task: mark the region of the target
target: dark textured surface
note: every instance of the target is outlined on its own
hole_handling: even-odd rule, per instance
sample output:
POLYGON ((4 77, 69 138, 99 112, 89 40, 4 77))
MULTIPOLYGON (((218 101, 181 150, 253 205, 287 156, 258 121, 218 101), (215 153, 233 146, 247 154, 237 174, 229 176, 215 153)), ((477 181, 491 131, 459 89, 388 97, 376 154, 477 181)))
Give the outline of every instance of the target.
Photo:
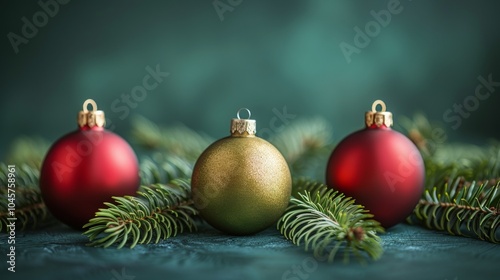
POLYGON ((382 236, 385 253, 379 261, 363 265, 353 260, 348 264, 344 264, 340 261, 331 264, 314 260, 311 254, 306 253, 283 238, 276 229, 271 228, 257 235, 246 237, 237 237, 224 235, 207 226, 201 227, 198 233, 185 234, 153 245, 138 246, 133 249, 106 249, 85 247, 86 237, 71 229, 61 225, 51 227, 41 230, 17 234, 17 254, 16 273, 8 273, 5 265, 6 241, 6 234, 1 234, 2 269, 0 273, 1 279, 126 279, 130 280, 153 279, 309 279, 455 279, 498 279, 500 256, 500 246, 482 241, 466 238, 450 236, 418 227, 400 224, 382 236), (293 267, 297 266, 300 272, 294 273, 293 267))

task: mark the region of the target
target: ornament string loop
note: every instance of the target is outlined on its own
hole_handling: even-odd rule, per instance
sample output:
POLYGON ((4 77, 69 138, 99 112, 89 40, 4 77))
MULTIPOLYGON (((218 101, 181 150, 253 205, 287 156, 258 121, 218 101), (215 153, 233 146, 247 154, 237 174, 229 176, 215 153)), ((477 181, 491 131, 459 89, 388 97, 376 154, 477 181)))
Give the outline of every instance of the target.
POLYGON ((371 111, 365 112, 365 121, 366 127, 373 128, 381 128, 379 127, 390 128, 393 124, 393 118, 391 112, 386 111, 386 103, 381 100, 377 100, 373 102, 371 111), (381 110, 377 112, 377 107, 380 105, 381 110))
POLYGON ((254 137, 256 133, 256 121, 251 119, 250 120, 251 115, 251 111, 249 109, 245 108, 240 108, 237 112, 236 116, 238 117, 231 120, 231 126, 230 128, 231 136, 238 137, 254 137), (243 120, 240 116, 241 111, 246 111, 248 114, 248 118, 244 119, 243 120))
POLYGON ((83 110, 78 113, 77 120, 79 127, 90 127, 88 128, 97 127, 105 127, 105 116, 103 111, 98 110, 96 102, 92 99, 87 99, 83 104, 83 110), (92 106, 92 110, 90 112, 88 109, 89 104, 92 106))
POLYGON ((251 111, 247 108, 240 108, 237 112, 237 118, 240 119, 241 119, 240 117, 240 113, 243 109, 244 110, 248 113, 247 121, 248 120, 251 118, 251 111))
POLYGON ((378 105, 382 106, 381 107, 381 111, 378 112, 386 112, 386 106, 385 102, 384 102, 381 100, 377 100, 373 102, 372 107, 372 112, 377 112, 377 110, 376 110, 378 105))
POLYGON ((97 106, 96 102, 92 99, 87 99, 83 104, 83 110, 84 112, 88 112, 88 108, 87 110, 89 103, 92 107, 92 112, 98 111, 97 110, 97 106))

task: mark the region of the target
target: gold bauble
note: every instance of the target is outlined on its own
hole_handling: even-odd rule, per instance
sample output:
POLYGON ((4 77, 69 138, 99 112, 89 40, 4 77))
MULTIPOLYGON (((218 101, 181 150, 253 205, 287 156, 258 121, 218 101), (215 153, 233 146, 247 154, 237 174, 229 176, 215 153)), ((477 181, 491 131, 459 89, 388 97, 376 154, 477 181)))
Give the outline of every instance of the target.
POLYGON ((274 224, 284 212, 290 199, 292 178, 287 163, 279 151, 270 143, 260 138, 255 136, 255 121, 248 119, 240 119, 238 110, 238 118, 231 121, 231 136, 218 140, 207 148, 198 159, 194 167, 191 183, 194 203, 203 218, 213 227, 228 234, 239 235, 254 234, 274 224))

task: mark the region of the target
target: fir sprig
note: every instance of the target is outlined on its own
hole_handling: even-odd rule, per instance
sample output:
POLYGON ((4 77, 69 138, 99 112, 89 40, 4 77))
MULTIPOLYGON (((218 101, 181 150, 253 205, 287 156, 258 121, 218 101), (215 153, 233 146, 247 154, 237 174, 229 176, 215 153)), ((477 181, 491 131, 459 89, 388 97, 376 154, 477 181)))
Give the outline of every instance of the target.
POLYGON ((329 123, 323 119, 318 117, 316 118, 306 118, 294 120, 288 124, 280 131, 272 135, 269 140, 283 155, 290 167, 291 172, 293 176, 306 176, 319 179, 324 177, 324 171, 326 167, 326 161, 333 147, 331 139, 332 137, 332 129, 329 123))
POLYGON ((426 227, 435 230, 445 231, 453 235, 472 237, 495 243, 500 243, 500 184, 490 187, 485 182, 484 184, 473 182, 467 185, 461 178, 457 178, 451 185, 445 184, 441 188, 435 187, 431 190, 426 190, 425 194, 425 198, 420 201, 414 210, 414 216, 409 218, 409 222, 413 222, 418 221, 426 227))
POLYGON ((191 177, 193 167, 193 163, 175 155, 167 155, 157 152, 151 156, 142 158, 140 164, 140 169, 141 185, 148 185, 160 183, 167 183, 175 179, 187 179, 191 177))
POLYGON ((5 160, 8 164, 21 165, 39 168, 41 167, 41 164, 46 153, 49 148, 49 143, 45 139, 38 137, 30 137, 22 136, 16 138, 9 147, 5 160))
POLYGON ((206 135, 196 132, 181 124, 168 127, 160 127, 146 118, 141 116, 135 116, 132 121, 132 134, 134 142, 140 146, 148 150, 157 150, 194 162, 198 157, 213 140, 213 139, 206 135))
POLYGON ((16 217, 16 230, 32 229, 49 223, 54 221, 53 217, 49 213, 43 201, 41 193, 38 187, 39 171, 35 166, 23 164, 15 166, 15 177, 14 190, 15 197, 8 197, 8 168, 6 164, 0 162, 0 232, 7 231, 7 225, 11 222, 7 219, 10 217, 16 217), (13 212, 14 216, 10 215, 12 207, 8 207, 10 202, 9 198, 13 200, 15 205, 13 212))
POLYGON ((412 119, 405 119, 403 125, 406 129, 409 136, 421 151, 425 162, 426 170, 426 178, 425 191, 420 201, 407 221, 411 223, 420 224, 431 229, 443 231, 453 235, 471 237, 496 243, 500 242, 500 217, 499 213, 500 201, 499 183, 500 179, 500 144, 494 143, 487 147, 480 147, 473 145, 443 143, 433 138, 433 131, 445 131, 443 127, 431 123, 422 115, 417 115, 412 119))
POLYGON ((84 228, 88 228, 84 234, 90 239, 89 246, 102 247, 108 247, 116 244, 118 249, 128 245, 132 248, 139 244, 157 243, 162 239, 166 239, 186 231, 197 231, 195 220, 198 216, 198 212, 193 205, 189 180, 192 172, 193 164, 189 161, 176 155, 166 155, 156 151, 151 156, 142 158, 140 165, 141 186, 136 196, 114 197, 115 203, 104 203, 107 208, 100 209, 84 228))
POLYGON ((83 233, 90 239, 89 246, 106 247, 117 244, 117 248, 121 248, 128 244, 132 248, 138 244, 157 243, 162 239, 166 239, 186 231, 197 231, 195 220, 199 212, 194 208, 190 190, 189 180, 175 180, 168 184, 159 184, 148 186, 142 186, 141 190, 137 192, 137 196, 114 197, 115 203, 104 203, 108 208, 101 209, 96 213, 96 217, 91 219, 84 227, 88 229, 83 233))
POLYGON ((277 227, 283 235, 297 245, 303 245, 306 251, 312 250, 316 259, 322 259, 332 262, 341 249, 344 253, 344 261, 348 261, 351 255, 362 258, 364 253, 374 260, 378 259, 382 254, 383 250, 377 233, 385 232, 379 223, 372 219, 373 215, 368 212, 363 206, 355 204, 355 200, 328 188, 326 185, 299 180, 294 187, 297 197, 292 197, 290 205, 278 222, 277 227))

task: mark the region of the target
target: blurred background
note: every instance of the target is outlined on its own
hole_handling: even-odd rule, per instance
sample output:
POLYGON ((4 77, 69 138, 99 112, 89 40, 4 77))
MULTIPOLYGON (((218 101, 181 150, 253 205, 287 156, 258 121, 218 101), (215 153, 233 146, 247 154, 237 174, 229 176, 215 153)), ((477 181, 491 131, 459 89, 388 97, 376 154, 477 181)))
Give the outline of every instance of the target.
POLYGON ((443 123, 450 140, 484 143, 493 138, 500 138, 500 131, 496 123, 500 93, 500 86, 490 84, 481 88, 481 101, 475 95, 482 78, 500 82, 500 34, 499 1, 492 1, 395 1, 249 1, 245 0, 175 1, 68 1, 43 0, 38 1, 1 1, 0 11, 2 19, 0 105, 0 156, 5 155, 11 142, 20 135, 37 136, 53 141, 76 128, 76 116, 86 98, 92 98, 106 114, 109 128, 128 139, 132 115, 139 114, 159 124, 168 125, 179 123, 217 138, 227 136, 229 123, 241 106, 249 108, 260 129, 282 127, 289 119, 321 116, 331 123, 337 141, 363 126, 364 114, 376 99, 383 99, 396 118, 422 112, 431 120, 443 123), (162 73, 147 82, 155 88, 143 91, 146 77, 156 71, 162 73), (455 104, 466 108, 460 114, 455 104))

